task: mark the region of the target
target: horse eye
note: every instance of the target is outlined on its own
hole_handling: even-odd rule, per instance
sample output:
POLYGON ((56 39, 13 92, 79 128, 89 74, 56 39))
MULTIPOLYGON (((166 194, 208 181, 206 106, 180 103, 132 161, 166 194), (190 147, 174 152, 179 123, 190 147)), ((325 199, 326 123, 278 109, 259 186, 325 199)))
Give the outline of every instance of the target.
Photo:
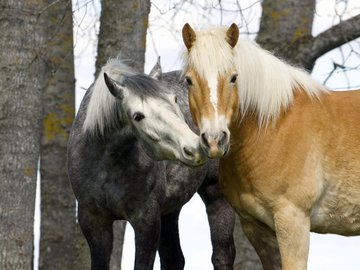
POLYGON ((231 83, 235 83, 237 79, 238 74, 236 74, 232 76, 230 81, 231 83))
POLYGON ((191 86, 193 85, 191 78, 188 76, 185 77, 185 78, 188 85, 191 86))
POLYGON ((175 98, 175 103, 178 103, 178 99, 176 95, 175 98))
POLYGON ((138 122, 145 118, 145 117, 142 113, 138 112, 133 115, 133 119, 138 122))

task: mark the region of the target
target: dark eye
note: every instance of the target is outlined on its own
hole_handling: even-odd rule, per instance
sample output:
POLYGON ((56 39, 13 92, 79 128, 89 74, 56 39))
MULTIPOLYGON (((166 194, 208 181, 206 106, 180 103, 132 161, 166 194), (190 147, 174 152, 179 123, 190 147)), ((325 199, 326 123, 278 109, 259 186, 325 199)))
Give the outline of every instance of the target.
POLYGON ((175 98, 175 103, 178 103, 178 99, 176 95, 175 98))
POLYGON ((185 78, 188 85, 191 86, 193 85, 191 78, 188 76, 185 77, 185 78))
POLYGON ((232 76, 230 81, 231 83, 235 83, 237 79, 238 74, 236 74, 232 76))
POLYGON ((138 112, 133 115, 133 119, 138 122, 145 118, 145 117, 142 113, 138 112))

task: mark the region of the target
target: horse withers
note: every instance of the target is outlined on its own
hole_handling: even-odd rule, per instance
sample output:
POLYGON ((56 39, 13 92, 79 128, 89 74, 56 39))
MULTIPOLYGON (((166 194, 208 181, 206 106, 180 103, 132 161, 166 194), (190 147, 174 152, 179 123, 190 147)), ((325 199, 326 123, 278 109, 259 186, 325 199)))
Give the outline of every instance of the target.
POLYGON ((265 269, 303 270, 307 268, 310 232, 342 234, 347 236, 360 235, 360 91, 330 91, 313 80, 305 71, 291 66, 261 48, 252 41, 240 40, 238 27, 234 24, 227 28, 220 27, 196 32, 187 23, 183 29, 183 39, 186 46, 184 75, 188 84, 190 109, 194 120, 200 130, 201 144, 209 158, 220 158, 220 184, 226 198, 241 217, 241 222, 245 233, 257 251, 265 269))
MULTIPOLYGON (((219 191, 217 179, 218 163, 212 162, 196 169, 182 165, 178 162, 160 161, 164 159, 175 160, 190 166, 199 166, 205 162, 206 158, 199 145, 199 140, 186 123, 190 123, 185 86, 178 82, 179 73, 162 74, 162 81, 135 72, 117 59, 112 59, 103 68, 95 82, 86 93, 72 128, 68 145, 68 171, 73 190, 78 201, 78 217, 80 226, 90 247, 92 270, 109 270, 109 262, 112 249, 113 235, 112 225, 114 220, 128 220, 134 229, 136 250, 134 269, 152 269, 156 251, 160 253, 161 269, 184 269, 184 258, 181 250, 178 229, 178 218, 182 206, 198 191, 206 206, 210 226, 213 249, 212 261, 215 269, 232 269, 235 252, 232 235, 234 223, 234 213, 219 191), (178 104, 186 109, 180 112, 178 104)), ((161 77, 161 65, 157 64, 151 73, 161 77)))

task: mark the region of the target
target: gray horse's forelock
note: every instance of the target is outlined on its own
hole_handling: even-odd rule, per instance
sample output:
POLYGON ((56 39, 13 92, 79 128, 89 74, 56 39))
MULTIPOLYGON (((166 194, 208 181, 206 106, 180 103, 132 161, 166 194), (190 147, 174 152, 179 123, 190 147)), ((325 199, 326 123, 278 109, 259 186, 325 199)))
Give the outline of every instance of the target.
POLYGON ((116 58, 114 59, 110 59, 107 63, 101 70, 92 88, 91 96, 87 107, 86 116, 83 126, 83 130, 93 133, 98 132, 103 135, 106 126, 110 126, 115 124, 114 122, 119 120, 119 113, 116 107, 117 100, 110 92, 107 87, 104 78, 104 73, 114 80, 119 81, 121 77, 125 76, 122 80, 127 89, 131 89, 131 93, 143 99, 150 97, 156 97, 168 102, 167 95, 170 91, 160 82, 144 74, 136 74, 131 68, 125 65, 120 59, 116 58))
POLYGON ((130 67, 126 65, 118 58, 114 58, 108 60, 107 64, 102 68, 93 86, 92 93, 87 107, 86 116, 83 126, 83 131, 88 131, 94 133, 98 131, 103 135, 106 124, 112 122, 114 118, 114 113, 116 110, 115 106, 116 104, 116 100, 114 96, 112 96, 108 89, 104 80, 104 73, 106 72, 111 78, 115 80, 119 80, 121 76, 125 76, 134 75, 135 73, 130 67))

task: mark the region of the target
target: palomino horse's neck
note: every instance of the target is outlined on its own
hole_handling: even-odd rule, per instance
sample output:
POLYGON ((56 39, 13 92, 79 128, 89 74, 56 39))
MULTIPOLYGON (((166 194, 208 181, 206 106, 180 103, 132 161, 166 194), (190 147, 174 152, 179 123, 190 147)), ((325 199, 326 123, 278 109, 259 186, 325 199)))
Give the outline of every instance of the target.
POLYGON ((283 106, 280 110, 278 118, 270 120, 264 125, 259 121, 259 117, 255 109, 249 110, 242 114, 239 108, 240 113, 238 115, 234 115, 229 127, 231 135, 230 144, 230 154, 237 154, 237 152, 243 150, 243 145, 249 148, 252 144, 255 147, 259 147, 259 142, 263 143, 266 141, 272 140, 279 132, 283 132, 284 127, 290 126, 295 126, 296 122, 291 122, 297 120, 298 115, 302 113, 304 108, 312 108, 315 110, 321 110, 322 97, 330 92, 324 92, 316 98, 311 97, 305 91, 299 90, 294 90, 294 97, 291 103, 286 107, 283 106))

